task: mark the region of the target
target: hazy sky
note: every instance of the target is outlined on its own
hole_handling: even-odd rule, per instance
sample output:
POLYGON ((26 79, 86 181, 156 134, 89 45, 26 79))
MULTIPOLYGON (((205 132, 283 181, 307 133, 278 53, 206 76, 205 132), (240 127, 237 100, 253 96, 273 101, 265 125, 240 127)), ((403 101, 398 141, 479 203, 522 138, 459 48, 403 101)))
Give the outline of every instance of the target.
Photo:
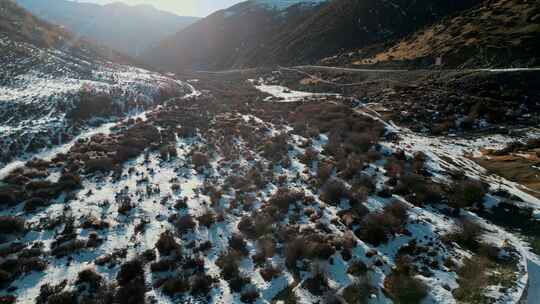
POLYGON ((130 4, 150 4, 160 9, 170 11, 180 15, 189 16, 206 16, 219 9, 225 8, 237 3, 242 2, 242 0, 75 0, 79 2, 90 2, 101 3, 101 4, 121 1, 130 4))

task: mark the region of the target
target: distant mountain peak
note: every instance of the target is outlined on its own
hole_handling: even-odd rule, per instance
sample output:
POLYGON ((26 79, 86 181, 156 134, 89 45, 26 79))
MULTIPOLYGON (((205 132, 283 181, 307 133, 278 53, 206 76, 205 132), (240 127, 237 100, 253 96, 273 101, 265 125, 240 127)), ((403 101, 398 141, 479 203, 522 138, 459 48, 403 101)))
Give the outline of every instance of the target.
POLYGON ((316 5, 325 2, 327 2, 327 0, 253 0, 251 1, 261 6, 263 6, 267 8, 279 10, 284 10, 294 5, 301 4, 312 5, 316 5))
POLYGON ((36 16, 54 24, 58 24, 82 37, 95 41, 106 46, 135 57, 143 51, 156 45, 167 36, 171 35, 198 20, 198 18, 181 16, 158 9, 150 4, 131 5, 119 1, 104 5, 91 3, 62 0, 16 0, 16 2, 36 16))

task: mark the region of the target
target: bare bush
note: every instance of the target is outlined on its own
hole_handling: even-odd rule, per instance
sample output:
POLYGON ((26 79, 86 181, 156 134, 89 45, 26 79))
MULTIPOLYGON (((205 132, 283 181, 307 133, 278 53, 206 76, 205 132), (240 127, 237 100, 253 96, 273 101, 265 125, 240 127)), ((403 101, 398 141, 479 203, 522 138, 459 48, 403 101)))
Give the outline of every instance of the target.
POLYGON ((347 194, 348 192, 346 187, 344 183, 336 179, 331 179, 325 184, 321 190, 320 196, 321 200, 328 204, 333 205, 339 205, 341 198, 347 198, 347 194))
POLYGON ((376 246, 386 243, 392 235, 400 232, 407 219, 407 208, 402 203, 396 202, 384 209, 383 212, 377 212, 369 214, 365 217, 360 226, 354 233, 363 241, 376 246))
POLYGON ((180 255, 181 251, 181 248, 174 238, 173 234, 170 231, 166 231, 161 234, 156 244, 156 247, 161 255, 169 255, 172 253, 176 253, 174 254, 180 255))

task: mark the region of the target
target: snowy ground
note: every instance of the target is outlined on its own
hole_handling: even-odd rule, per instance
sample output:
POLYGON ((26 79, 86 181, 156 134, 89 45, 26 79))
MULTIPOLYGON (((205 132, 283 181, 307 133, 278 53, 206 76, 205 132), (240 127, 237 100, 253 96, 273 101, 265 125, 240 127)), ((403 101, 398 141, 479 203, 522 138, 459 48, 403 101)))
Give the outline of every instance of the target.
MULTIPOLYGON (((396 193, 386 198, 378 194, 389 181, 385 158, 373 161, 359 172, 374 181, 376 189, 365 198, 365 207, 372 212, 380 212, 397 201, 407 207, 407 219, 401 232, 397 232, 385 243, 375 246, 359 239, 351 227, 344 224, 339 213, 351 209, 351 201, 342 197, 336 205, 323 202, 320 188, 314 184, 320 164, 333 161, 321 153, 329 140, 327 133, 310 140, 294 133, 290 125, 275 125, 257 116, 228 112, 207 121, 210 131, 187 138, 178 137, 179 126, 175 124, 173 146, 176 156, 164 159, 159 150, 147 148, 142 154, 126 162, 113 174, 83 174, 81 188, 68 200, 63 193, 49 205, 34 212, 24 211, 22 204, 4 207, 0 212, 0 216, 18 216, 25 219, 30 230, 20 241, 26 244, 41 244, 47 264, 45 271, 23 274, 12 283, 10 291, 1 294, 16 295, 19 303, 32 303, 45 283, 56 284, 67 279, 67 289, 74 291, 79 271, 90 268, 94 269, 108 282, 115 282, 121 264, 155 248, 163 232, 176 230, 170 216, 192 215, 198 222, 189 232, 174 234, 174 240, 182 245, 183 255, 204 260, 204 273, 216 278, 209 295, 211 303, 242 303, 241 297, 222 276, 218 261, 221 254, 231 249, 229 241, 239 230, 239 222, 267 209, 269 200, 280 189, 304 191, 306 202, 292 202, 274 225, 298 227, 298 231, 314 231, 332 240, 350 238, 355 242, 349 259, 338 249, 327 259, 316 260, 328 280, 328 288, 338 295, 360 278, 347 272, 353 262, 363 262, 368 268, 365 278, 375 289, 370 296, 370 303, 393 303, 383 290, 386 280, 397 264, 401 249, 416 239, 419 246, 429 251, 410 263, 426 271, 415 277, 429 288, 422 304, 438 303, 449 304, 457 303, 451 291, 459 286, 456 272, 444 263, 450 260, 458 263, 472 254, 459 246, 444 241, 444 236, 457 230, 461 223, 433 206, 417 207, 396 193), (212 142, 216 141, 223 126, 236 130, 256 133, 261 144, 288 131, 286 157, 290 165, 277 164, 264 157, 264 147, 250 147, 247 138, 233 137, 233 148, 241 152, 235 160, 227 159, 212 142), (101 242, 94 248, 82 248, 62 257, 55 257, 49 253, 72 221, 77 239, 86 240, 96 233, 101 242), (272 178, 260 189, 236 190, 225 186, 232 177, 246 176, 253 167, 272 178), (195 167, 192 154, 196 151, 212 151, 208 166, 203 169, 195 167), (306 164, 302 160, 309 147, 321 155, 312 164, 306 164), (83 228, 83 223, 89 219, 107 224, 107 229, 83 228), (198 217, 213 213, 217 219, 206 227, 198 217), (116 261, 100 264, 95 261, 116 254, 120 257, 116 261), (204 194, 207 188, 221 191, 220 197, 213 200, 210 194, 204 194), (194 249, 209 241, 210 249, 200 252, 194 249), (124 201, 130 201, 130 210, 121 211, 124 201), (179 202, 185 202, 185 207, 178 207, 179 202)), ((529 195, 518 185, 487 173, 468 157, 487 147, 499 148, 516 138, 493 136, 470 140, 441 137, 425 137, 383 121, 378 113, 361 106, 353 111, 385 124, 387 132, 396 132, 400 141, 380 142, 381 155, 387 156, 402 149, 409 156, 422 151, 428 158, 425 166, 437 182, 449 183, 449 172, 459 169, 472 178, 485 180, 494 189, 503 188, 522 199, 536 210, 540 210, 540 202, 529 195)), ((306 286, 314 273, 303 259, 297 261, 297 272, 285 266, 284 243, 277 243, 274 254, 265 261, 281 269, 280 273, 270 281, 265 281, 252 256, 258 252, 258 241, 247 238, 245 242, 246 255, 240 259, 239 270, 259 293, 256 303, 271 303, 279 293, 289 287, 301 303, 315 303, 325 298, 311 293, 306 286)), ((538 296, 539 276, 538 258, 531 255, 525 243, 515 236, 467 211, 463 216, 478 223, 487 231, 482 237, 482 241, 500 248, 512 248, 518 253, 517 270, 518 279, 512 287, 502 292, 499 286, 488 286, 486 292, 495 303, 514 303, 520 299, 529 279, 529 298, 538 296)), ((104 84, 102 89, 138 89, 149 94, 146 85, 160 83, 170 86, 171 80, 143 70, 115 68, 115 73, 97 72, 96 78, 114 80, 115 85, 104 84)), ((124 130, 126 118, 88 128, 69 141, 31 156, 51 161, 57 153, 69 153, 79 139, 91 138, 98 134, 114 138, 124 130)), ((284 87, 252 81, 257 89, 272 96, 264 102, 327 101, 337 103, 343 101, 335 95, 291 91, 284 87)), ((148 287, 147 297, 159 303, 198 303, 199 299, 187 293, 171 297, 155 284, 159 279, 183 275, 183 269, 152 273, 146 264, 144 278, 148 287)), ((183 98, 174 98, 156 109, 146 112, 141 109, 129 111, 128 117, 151 123, 168 109, 187 111, 199 111, 182 107, 185 98, 200 97, 200 93, 190 84, 172 80, 175 87, 182 88, 183 98)), ((29 158, 24 156, 0 169, 0 181, 29 158)), ((46 168, 47 180, 54 182, 62 175, 62 163, 46 168)), ((17 100, 27 95, 14 89, 6 94, 17 100)), ((490 194, 484 199, 495 205, 500 199, 490 194)), ((531 129, 527 136, 536 137, 540 131, 531 129)), ((347 190, 354 186, 342 180, 347 190)), ((156 128, 165 133, 165 126, 156 128)), ((158 254, 158 260, 168 258, 158 254)), ((332 177, 341 180, 332 172, 332 177)))

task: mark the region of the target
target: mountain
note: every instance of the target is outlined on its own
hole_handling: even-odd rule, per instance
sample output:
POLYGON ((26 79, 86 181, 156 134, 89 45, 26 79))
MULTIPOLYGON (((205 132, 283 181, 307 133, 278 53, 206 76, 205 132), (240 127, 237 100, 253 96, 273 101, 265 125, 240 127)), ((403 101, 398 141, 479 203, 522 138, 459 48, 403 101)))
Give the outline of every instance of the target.
POLYGON ((105 121, 147 108, 172 96, 183 94, 187 87, 173 79, 139 68, 133 60, 119 53, 79 38, 61 28, 38 19, 10 0, 0 0, 0 101, 0 147, 0 167, 17 156, 28 155, 68 142, 92 126, 99 125, 105 121))
POLYGON ((241 3, 225 10, 219 11, 168 38, 157 47, 145 53, 141 58, 151 64, 164 68, 174 67, 178 70, 188 68, 217 69, 265 65, 307 63, 336 53, 343 49, 353 49, 388 40, 403 37, 452 13, 472 7, 481 0, 465 1, 430 1, 426 0, 410 1, 343 0, 323 1, 289 1, 253 0, 241 3))
POLYGON ((65 0, 15 0, 19 4, 35 15, 47 21, 64 26, 78 35, 95 41, 109 47, 135 57, 146 49, 158 44, 161 40, 196 21, 197 17, 183 17, 156 9, 150 5, 143 5, 131 6, 119 2, 105 5, 101 5, 89 3, 83 3, 65 0))
MULTIPOLYGON (((426 66, 433 65, 438 57, 442 59, 441 63, 447 68, 464 67, 496 67, 519 66, 539 66, 540 58, 538 51, 540 44, 540 5, 538 1, 503 0, 485 2, 478 6, 455 15, 446 17, 442 20, 376 52, 367 52, 363 50, 345 59, 338 64, 374 65, 401 65, 426 66)), ((335 60, 326 60, 330 64, 336 64, 335 60)))
POLYGON ((235 66, 243 66, 251 51, 268 42, 274 36, 288 28, 298 26, 309 15, 320 7, 319 1, 295 3, 299 1, 247 1, 214 13, 163 41, 159 46, 146 52, 141 58, 145 61, 159 67, 180 70, 184 68, 205 69, 223 69, 235 66))

